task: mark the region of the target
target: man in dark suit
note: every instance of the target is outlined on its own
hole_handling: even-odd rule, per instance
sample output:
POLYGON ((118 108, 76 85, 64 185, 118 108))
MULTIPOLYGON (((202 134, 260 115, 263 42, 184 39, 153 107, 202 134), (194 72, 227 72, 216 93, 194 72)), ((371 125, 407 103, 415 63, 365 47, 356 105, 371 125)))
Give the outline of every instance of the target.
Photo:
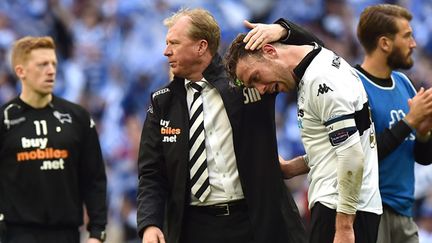
MULTIPOLYGON (((164 54, 168 59, 174 78, 167 86, 153 93, 142 133, 139 156, 138 223, 139 234, 145 243, 178 243, 211 243, 215 242, 234 243, 242 242, 267 243, 306 242, 306 235, 296 206, 284 184, 278 161, 274 116, 275 95, 261 95, 254 89, 231 87, 220 57, 217 53, 220 39, 220 29, 213 17, 208 11, 201 9, 181 10, 165 20, 168 31, 166 39, 167 46, 164 54)), ((304 36, 304 42, 312 41, 313 37, 288 21, 279 20, 279 24, 261 25, 254 32, 266 30, 268 35, 257 35, 251 39, 256 43, 269 40, 265 37, 298 41, 295 34, 304 36)))

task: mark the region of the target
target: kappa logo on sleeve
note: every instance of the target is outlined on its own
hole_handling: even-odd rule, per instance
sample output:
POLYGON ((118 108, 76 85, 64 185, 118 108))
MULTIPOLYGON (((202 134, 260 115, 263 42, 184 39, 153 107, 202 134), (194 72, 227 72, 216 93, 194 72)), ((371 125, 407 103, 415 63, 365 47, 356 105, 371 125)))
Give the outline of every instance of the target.
POLYGON ((170 143, 177 142, 177 135, 180 135, 181 133, 181 129, 179 128, 175 128, 168 126, 170 125, 170 121, 161 119, 160 121, 161 129, 160 131, 163 136, 162 142, 168 142, 170 143))
POLYGON ((322 83, 324 84, 319 84, 319 87, 317 95, 318 97, 320 94, 324 94, 330 92, 328 91, 332 91, 334 90, 325 84, 327 83, 322 83))

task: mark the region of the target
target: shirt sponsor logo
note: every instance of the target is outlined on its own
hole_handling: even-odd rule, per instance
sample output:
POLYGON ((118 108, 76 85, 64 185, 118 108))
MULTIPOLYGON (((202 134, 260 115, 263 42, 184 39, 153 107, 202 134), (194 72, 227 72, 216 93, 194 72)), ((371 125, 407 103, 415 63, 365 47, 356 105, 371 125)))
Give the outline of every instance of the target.
POLYGON ((304 128, 302 123, 302 119, 300 118, 297 119, 297 124, 299 129, 303 129, 304 128))
POLYGON ((57 149, 51 148, 41 149, 37 149, 28 151, 20 152, 17 153, 17 160, 18 162, 22 162, 32 160, 55 159, 64 159, 68 158, 69 152, 68 154, 68 150, 62 149, 57 149))
POLYGON ((169 142, 171 143, 176 142, 177 136, 181 134, 181 129, 179 128, 174 128, 169 126, 170 122, 170 121, 165 120, 161 119, 160 121, 161 129, 160 131, 161 135, 164 135, 162 141, 163 142, 169 142))
POLYGON ((64 159, 68 158, 69 154, 68 150, 64 149, 56 149, 49 147, 47 147, 48 143, 48 138, 33 138, 21 137, 21 144, 23 149, 27 149, 29 148, 33 150, 19 152, 16 154, 16 158, 17 162, 38 161, 43 160, 41 165, 40 170, 63 170, 65 162, 64 159))
POLYGON ((47 147, 46 146, 48 142, 48 138, 29 138, 23 137, 21 138, 22 148, 39 148, 43 149, 47 147))
POLYGON ((304 117, 304 110, 300 109, 298 111, 298 116, 300 117, 304 117))
POLYGON ((45 160, 40 168, 42 170, 64 170, 64 160, 62 159, 58 159, 60 160, 45 160))
POLYGON ((320 84, 319 87, 317 95, 318 97, 320 94, 324 94, 330 92, 328 91, 332 91, 334 90, 329 87, 324 83, 322 84, 320 84))

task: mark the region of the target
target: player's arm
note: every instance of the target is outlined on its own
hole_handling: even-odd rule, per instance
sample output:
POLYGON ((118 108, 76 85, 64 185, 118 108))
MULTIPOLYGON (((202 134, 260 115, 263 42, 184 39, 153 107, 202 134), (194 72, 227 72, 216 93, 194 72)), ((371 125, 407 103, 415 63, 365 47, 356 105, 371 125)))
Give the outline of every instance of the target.
POLYGON ((104 241, 106 236, 105 227, 107 223, 107 182, 104 163, 98 136, 95 125, 93 121, 87 113, 83 122, 84 131, 82 131, 84 135, 81 144, 81 149, 80 153, 81 157, 80 162, 80 171, 79 178, 81 190, 83 194, 84 203, 87 210, 89 221, 87 228, 89 232, 89 238, 96 239, 100 241, 104 241))
POLYGON ((139 236, 145 239, 158 239, 162 228, 165 210, 167 189, 167 182, 164 176, 162 167, 164 158, 162 152, 162 141, 159 124, 160 118, 158 114, 159 110, 156 101, 152 99, 151 104, 147 112, 146 120, 145 120, 141 136, 138 160, 138 174, 139 178, 137 200, 137 219, 139 236))
MULTIPOLYGON (((432 150, 432 92, 432 88, 427 89, 421 88, 417 94, 413 98, 408 100, 408 104, 410 108, 410 111, 415 108, 420 108, 421 112, 420 122, 413 127, 416 133, 416 138, 414 148, 414 154, 416 162, 423 165, 427 165, 432 163, 432 153, 429 152, 432 150)), ((409 121, 408 117, 408 113, 405 121, 409 121)))
POLYGON ((315 80, 311 85, 311 90, 319 90, 321 84, 325 83, 329 90, 327 93, 320 94, 315 96, 311 107, 319 119, 323 121, 323 125, 326 127, 328 138, 336 157, 336 166, 338 195, 336 209, 336 225, 335 242, 347 242, 354 243, 354 233, 353 224, 359 202, 361 186, 363 182, 363 173, 365 157, 361 143, 360 136, 360 128, 362 133, 369 131, 371 124, 366 97, 366 93, 358 90, 364 87, 355 75, 349 76, 344 68, 350 68, 344 61, 342 65, 326 72, 327 75, 315 80))
POLYGON ((353 114, 338 117, 328 121, 325 124, 329 132, 329 138, 335 150, 337 158, 337 169, 338 197, 336 221, 336 230, 334 242, 354 242, 354 237, 353 224, 355 217, 359 200, 360 191, 362 183, 364 162, 365 159, 356 125, 353 114))
POLYGON ((245 20, 244 25, 250 30, 243 40, 246 44, 245 48, 253 50, 259 49, 266 44, 274 42, 279 41, 285 44, 298 45, 304 45, 311 44, 315 42, 324 47, 324 43, 312 33, 305 29, 288 20, 282 18, 271 24, 251 23, 245 20))
POLYGON ((285 179, 289 179, 295 176, 296 176, 308 173, 310 169, 307 164, 307 155, 302 155, 304 156, 298 156, 290 160, 284 160, 280 155, 279 157, 279 161, 282 173, 283 173, 285 179))
POLYGON ((430 164, 432 161, 432 154, 427 152, 432 148, 432 142, 428 133, 432 127, 432 120, 430 112, 431 112, 432 101, 431 88, 427 91, 422 88, 409 102, 410 109, 406 116, 391 128, 387 128, 382 132, 377 135, 377 139, 378 157, 380 161, 394 151, 399 145, 403 143, 408 136, 413 132, 416 132, 416 141, 414 151, 416 161, 421 164, 430 164))
POLYGON ((418 163, 423 165, 427 165, 432 164, 432 153, 429 151, 432 151, 432 136, 429 134, 426 138, 422 138, 426 140, 422 140, 417 138, 415 142, 414 148, 414 152, 415 160, 418 163))

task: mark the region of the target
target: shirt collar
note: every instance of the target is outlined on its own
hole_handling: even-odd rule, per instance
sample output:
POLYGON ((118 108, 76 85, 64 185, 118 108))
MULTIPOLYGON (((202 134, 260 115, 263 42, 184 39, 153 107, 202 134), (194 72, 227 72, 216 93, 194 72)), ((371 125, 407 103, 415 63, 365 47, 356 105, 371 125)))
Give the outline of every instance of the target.
MULTIPOLYGON (((205 82, 206 84, 203 89, 203 90, 207 88, 207 87, 209 88, 213 88, 213 87, 203 76, 202 80, 198 81, 195 82, 205 82)), ((194 82, 193 81, 186 79, 185 80, 185 84, 184 84, 186 89, 190 89, 191 87, 190 88, 190 83, 194 82)))

